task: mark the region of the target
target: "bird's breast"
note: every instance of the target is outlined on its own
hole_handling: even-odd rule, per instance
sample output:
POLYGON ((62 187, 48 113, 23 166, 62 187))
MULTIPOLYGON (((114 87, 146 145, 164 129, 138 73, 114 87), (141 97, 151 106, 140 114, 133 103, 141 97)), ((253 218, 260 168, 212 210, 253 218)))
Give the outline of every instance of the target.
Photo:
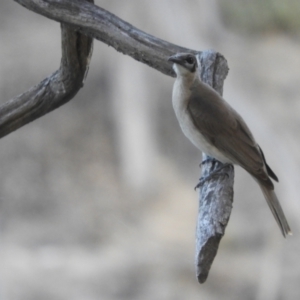
POLYGON ((200 129, 196 127, 192 118, 187 108, 188 104, 188 100, 191 94, 190 90, 183 85, 181 81, 175 80, 173 89, 172 102, 175 113, 181 128, 186 137, 201 151, 208 155, 213 157, 224 163, 230 162, 215 146, 208 142, 208 141, 202 133, 200 129))

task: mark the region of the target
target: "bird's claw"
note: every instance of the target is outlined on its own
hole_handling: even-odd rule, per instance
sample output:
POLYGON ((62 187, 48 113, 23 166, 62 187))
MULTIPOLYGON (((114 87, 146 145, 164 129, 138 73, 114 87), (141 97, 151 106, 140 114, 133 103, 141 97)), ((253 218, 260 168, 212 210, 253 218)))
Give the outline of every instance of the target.
MULTIPOLYGON (((229 167, 233 168, 233 165, 229 163, 226 163, 217 169, 213 171, 208 175, 200 178, 198 183, 194 188, 195 191, 198 188, 202 187, 205 182, 210 180, 211 179, 216 176, 219 176, 220 171, 229 166, 229 167)), ((229 174, 226 172, 221 174, 224 176, 224 175, 227 176, 229 179, 229 174)), ((206 161, 206 160, 202 162, 203 163, 207 162, 206 161)))
POLYGON ((206 164, 212 162, 210 163, 215 163, 216 161, 214 158, 210 157, 207 158, 200 163, 199 166, 200 167, 201 167, 206 164))

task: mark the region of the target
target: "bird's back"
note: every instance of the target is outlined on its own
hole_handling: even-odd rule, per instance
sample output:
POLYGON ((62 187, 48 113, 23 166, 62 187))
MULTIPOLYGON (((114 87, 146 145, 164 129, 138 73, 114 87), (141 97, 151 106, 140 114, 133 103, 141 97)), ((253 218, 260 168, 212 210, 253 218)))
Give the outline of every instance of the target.
MULTIPOLYGON (((206 84, 196 79, 190 89, 191 92, 187 106, 188 113, 193 121, 194 125, 201 134, 205 137, 206 141, 224 155, 231 163, 238 164, 255 177, 269 187, 274 187, 268 176, 264 159, 262 153, 251 132, 241 116, 216 92, 206 84)), ((214 153, 206 153, 211 156, 214 153)))

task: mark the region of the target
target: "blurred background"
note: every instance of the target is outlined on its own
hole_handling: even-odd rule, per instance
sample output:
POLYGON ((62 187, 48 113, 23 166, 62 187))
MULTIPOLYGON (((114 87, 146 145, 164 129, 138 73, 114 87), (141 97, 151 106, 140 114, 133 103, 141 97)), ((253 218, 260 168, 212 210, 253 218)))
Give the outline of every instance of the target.
MULTIPOLYGON (((224 87, 224 97, 245 119, 265 153, 269 164, 281 180, 276 190, 295 236, 284 239, 267 206, 259 189, 250 176, 236 167, 234 206, 230 221, 206 283, 200 286, 195 278, 194 256, 195 230, 199 196, 193 189, 200 175, 201 154, 182 134, 175 118, 171 103, 172 79, 95 40, 90 70, 84 87, 71 102, 2 139, 0 150, 0 204, 1 244, 0 299, 36 299, 111 300, 148 299, 244 299, 280 299, 291 300, 300 298, 300 264, 298 256, 300 252, 299 222, 300 202, 298 190, 300 183, 300 117, 300 2, 296 0, 283 1, 279 0, 200 0, 196 1, 172 0, 95 0, 97 4, 146 32, 181 46, 199 50, 214 49, 222 53, 228 61, 230 71, 224 87)), ((12 1, 0 1, 0 98, 3 103, 25 91, 56 70, 60 62, 60 24, 33 13, 12 1)))

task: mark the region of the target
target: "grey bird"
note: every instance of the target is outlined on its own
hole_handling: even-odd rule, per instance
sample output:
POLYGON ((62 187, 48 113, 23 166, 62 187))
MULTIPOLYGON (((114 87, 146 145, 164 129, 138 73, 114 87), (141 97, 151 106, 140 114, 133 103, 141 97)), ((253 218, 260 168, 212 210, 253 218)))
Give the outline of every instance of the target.
POLYGON ((223 163, 227 163, 239 165, 247 171, 255 180, 259 185, 269 206, 271 211, 281 230, 284 237, 292 233, 280 204, 274 190, 274 185, 270 178, 278 182, 277 177, 266 162, 263 152, 255 140, 251 132, 241 116, 214 90, 209 86, 202 82, 197 71, 198 65, 196 57, 188 53, 180 53, 169 57, 168 60, 173 63, 173 68, 176 73, 177 77, 174 84, 172 98, 173 107, 181 128, 186 137, 201 151, 223 163))

